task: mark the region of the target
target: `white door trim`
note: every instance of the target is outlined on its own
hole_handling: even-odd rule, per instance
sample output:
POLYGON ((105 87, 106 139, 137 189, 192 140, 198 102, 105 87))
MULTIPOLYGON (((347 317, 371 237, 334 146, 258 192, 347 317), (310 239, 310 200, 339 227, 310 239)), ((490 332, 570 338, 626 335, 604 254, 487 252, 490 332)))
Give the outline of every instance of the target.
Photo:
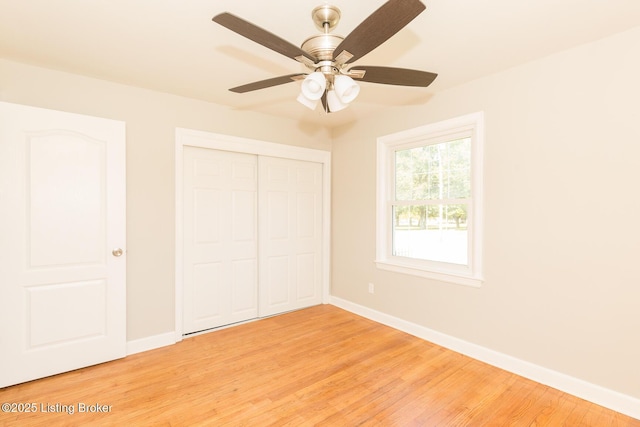
POLYGON ((183 236, 183 196, 182 192, 183 184, 183 147, 188 146, 283 158, 321 163, 323 175, 323 219, 322 242, 322 285, 323 303, 330 303, 330 258, 331 168, 331 153, 327 151, 287 145, 182 128, 176 128, 175 141, 175 338, 176 342, 182 341, 183 332, 183 250, 182 246, 183 236))

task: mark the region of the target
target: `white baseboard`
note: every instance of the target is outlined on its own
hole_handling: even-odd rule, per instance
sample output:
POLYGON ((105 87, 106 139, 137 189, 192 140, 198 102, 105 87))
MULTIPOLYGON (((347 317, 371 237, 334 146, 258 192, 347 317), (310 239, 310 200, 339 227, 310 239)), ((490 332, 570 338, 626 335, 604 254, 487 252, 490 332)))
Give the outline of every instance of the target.
POLYGON ((331 296, 331 304, 366 318, 402 331, 486 363, 578 397, 640 420, 640 399, 635 398, 540 366, 451 336, 430 329, 337 297, 331 296))
POLYGON ((127 343, 127 355, 130 355, 147 351, 166 346, 175 344, 176 342, 175 338, 176 338, 175 332, 169 332, 165 333, 140 339, 129 341, 127 343))

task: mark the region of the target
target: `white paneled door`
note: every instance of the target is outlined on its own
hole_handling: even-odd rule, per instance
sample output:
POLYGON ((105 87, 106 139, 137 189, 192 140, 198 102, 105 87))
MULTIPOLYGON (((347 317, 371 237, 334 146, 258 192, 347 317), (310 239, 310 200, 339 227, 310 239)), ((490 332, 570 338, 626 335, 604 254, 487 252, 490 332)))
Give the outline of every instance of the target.
POLYGON ((265 316, 319 304, 322 299, 322 165, 318 163, 270 157, 259 157, 259 205, 261 210, 259 223, 260 259, 259 267, 260 275, 260 315, 265 316))
POLYGON ((183 155, 183 179, 184 288, 183 333, 187 334, 254 318, 258 316, 257 272, 257 156, 253 155, 191 147, 185 147, 183 155))
POLYGON ((125 216, 125 125, 121 122, 0 102, 0 387, 6 386, 123 357, 126 353, 125 216))
POLYGON ((322 303, 323 271, 322 255, 323 243, 323 164, 314 162, 189 146, 184 146, 182 167, 183 303, 182 316, 183 334, 188 334, 322 303))

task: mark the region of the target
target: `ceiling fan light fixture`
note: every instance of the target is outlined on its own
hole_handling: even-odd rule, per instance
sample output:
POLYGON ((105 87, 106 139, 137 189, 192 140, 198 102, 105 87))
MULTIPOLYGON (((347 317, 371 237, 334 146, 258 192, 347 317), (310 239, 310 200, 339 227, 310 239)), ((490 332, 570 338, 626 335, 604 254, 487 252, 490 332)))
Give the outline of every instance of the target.
POLYGON ((303 82, 301 90, 303 95, 308 99, 313 101, 318 100, 322 97, 326 88, 326 79, 325 75, 321 72, 315 72, 308 75, 303 82))
POLYGON ((297 98, 297 101, 306 107, 312 110, 315 110, 319 102, 319 100, 312 100, 308 98, 302 93, 300 93, 297 98))
POLYGON ((345 75, 336 75, 334 78, 334 87, 336 94, 341 102, 345 104, 349 104, 358 96, 360 89, 359 85, 350 77, 345 75))
POLYGON ((345 109, 348 105, 347 103, 343 103, 339 98, 335 90, 329 90, 327 93, 327 104, 329 112, 336 112, 345 109))
POLYGON ((428 87, 438 75, 423 71, 382 66, 359 66, 350 69, 350 64, 357 61, 382 44, 401 30, 427 8, 420 0, 387 0, 345 37, 331 33, 340 20, 341 14, 339 8, 325 3, 312 11, 312 19, 321 32, 306 39, 299 47, 266 30, 228 12, 221 13, 213 17, 213 21, 240 35, 273 51, 303 64, 310 71, 272 78, 232 88, 232 92, 243 93, 276 86, 294 81, 302 81, 301 92, 297 99, 302 104, 313 110, 321 100, 325 112, 335 112, 344 109, 359 95, 360 88, 356 81, 390 85, 428 87))

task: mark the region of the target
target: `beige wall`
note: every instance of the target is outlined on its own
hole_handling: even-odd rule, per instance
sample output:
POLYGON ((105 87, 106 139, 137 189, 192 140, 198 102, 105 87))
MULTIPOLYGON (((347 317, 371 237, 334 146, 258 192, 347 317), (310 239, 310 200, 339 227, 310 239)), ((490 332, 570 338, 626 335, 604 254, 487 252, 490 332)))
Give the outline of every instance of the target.
POLYGON ((332 295, 640 399, 640 158, 640 26, 632 30, 448 90, 435 96, 426 105, 392 109, 381 116, 333 131, 332 295), (476 111, 485 111, 485 283, 478 289, 383 271, 375 268, 375 159, 376 137, 476 111), (375 283, 375 294, 368 294, 367 282, 375 283))
POLYGON ((55 71, 0 60, 0 100, 126 121, 127 141, 127 326, 128 339, 133 340, 173 331, 175 302, 174 293, 175 220, 174 185, 174 153, 175 127, 181 127, 326 150, 331 147, 327 131, 321 128, 305 127, 291 121, 248 112, 238 112, 208 103, 55 71))

